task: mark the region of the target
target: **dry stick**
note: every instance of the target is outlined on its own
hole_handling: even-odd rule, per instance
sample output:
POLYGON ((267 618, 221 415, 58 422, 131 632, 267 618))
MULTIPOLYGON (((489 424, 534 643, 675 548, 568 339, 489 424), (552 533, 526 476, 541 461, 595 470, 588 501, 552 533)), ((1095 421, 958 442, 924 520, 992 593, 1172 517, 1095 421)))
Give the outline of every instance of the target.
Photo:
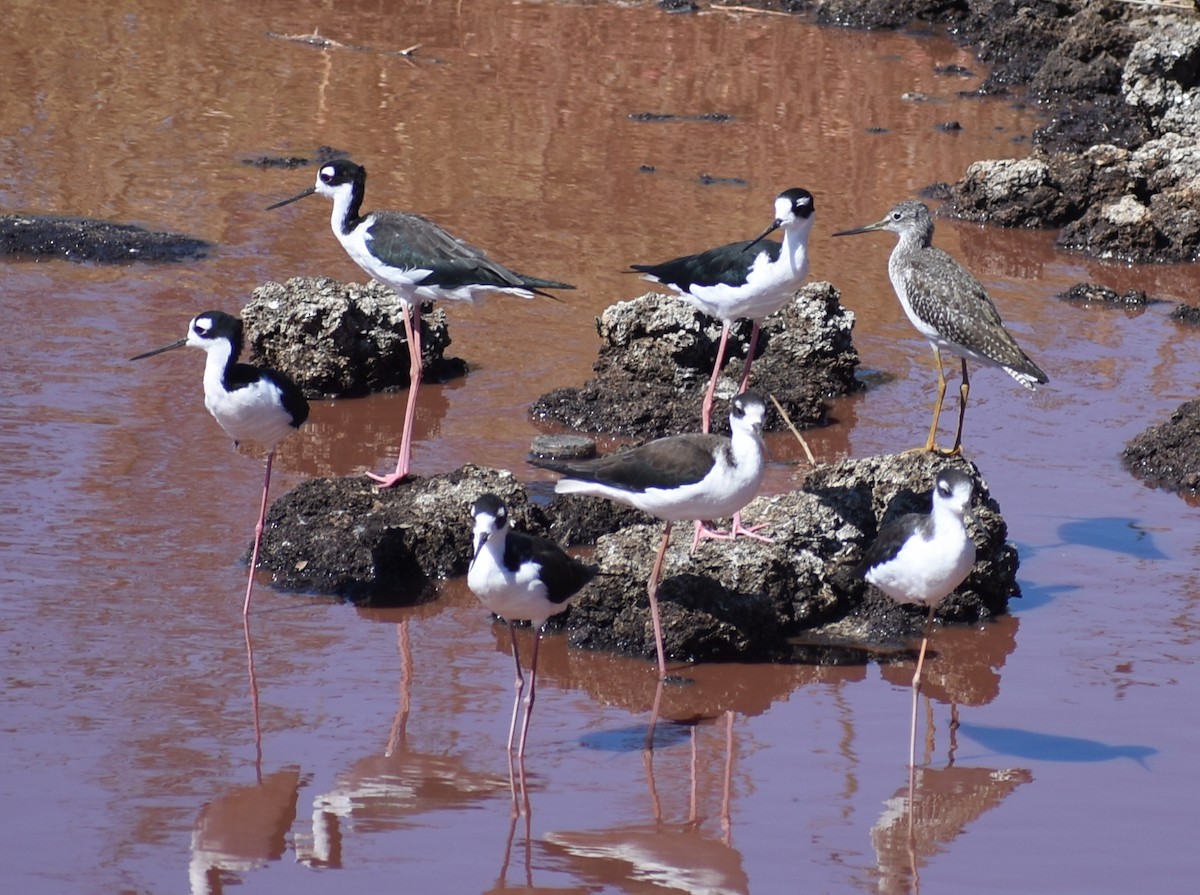
POLYGON ((803 448, 810 465, 815 467, 817 464, 814 456, 807 443, 784 409, 772 393, 769 397, 788 427, 798 440, 803 448))

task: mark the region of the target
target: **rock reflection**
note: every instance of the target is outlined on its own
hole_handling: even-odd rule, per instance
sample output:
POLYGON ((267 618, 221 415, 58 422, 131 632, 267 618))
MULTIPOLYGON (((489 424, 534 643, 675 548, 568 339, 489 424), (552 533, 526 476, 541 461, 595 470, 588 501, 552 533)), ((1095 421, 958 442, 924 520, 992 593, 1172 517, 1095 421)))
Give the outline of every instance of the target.
POLYGON ((203 807, 193 829, 189 869, 190 891, 195 895, 219 895, 226 886, 240 883, 239 876, 281 858, 286 849, 286 837, 296 817, 298 794, 303 779, 298 767, 288 767, 268 775, 255 784, 236 787, 203 807))
POLYGON ((920 871, 936 856, 947 850, 948 846, 971 822, 997 806, 1019 786, 1033 780, 1032 772, 1022 769, 1000 769, 951 766, 942 769, 924 768, 916 769, 910 783, 900 788, 893 797, 885 802, 885 810, 871 830, 871 841, 877 855, 878 891, 886 895, 920 891, 920 871))

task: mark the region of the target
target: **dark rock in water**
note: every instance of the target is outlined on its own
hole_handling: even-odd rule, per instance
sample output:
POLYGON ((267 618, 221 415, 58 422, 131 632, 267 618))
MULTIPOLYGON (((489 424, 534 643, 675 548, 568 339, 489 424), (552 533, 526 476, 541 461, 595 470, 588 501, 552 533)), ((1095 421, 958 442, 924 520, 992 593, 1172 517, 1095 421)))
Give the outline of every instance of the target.
MULTIPOLYGON (((595 377, 580 388, 563 388, 542 396, 532 407, 533 417, 554 420, 574 429, 650 437, 700 430, 700 405, 716 358, 722 325, 677 297, 651 293, 607 308, 596 324, 602 343, 595 377)), ((840 304, 838 291, 828 283, 812 283, 800 290, 793 302, 764 321, 750 384, 755 390, 775 396, 797 426, 814 426, 825 420, 824 399, 854 391, 860 387, 854 376, 859 359, 851 341, 854 316, 840 304)), ((727 431, 728 399, 733 396, 749 342, 751 322, 743 319, 733 326, 713 418, 713 432, 727 431)), ((784 426, 773 408, 768 412, 767 429, 779 429, 784 426)))
POLYGON ((530 455, 540 459, 551 459, 568 460, 589 459, 596 456, 597 448, 595 440, 585 436, 560 434, 558 435, 539 435, 532 441, 530 448, 530 455))
POLYGON ((1073 286, 1065 292, 1059 295, 1060 300, 1081 304, 1094 304, 1138 308, 1159 301, 1150 298, 1142 290, 1131 290, 1119 295, 1115 290, 1098 284, 1081 283, 1073 286))
MULTIPOLYGON (((284 284, 269 283, 257 288, 242 313, 251 362, 271 367, 290 375, 310 398, 351 396, 408 387, 410 365, 399 300, 391 290, 375 281, 365 284, 348 284, 325 278, 292 278, 284 284)), ((427 380, 445 379, 465 374, 467 365, 461 359, 443 356, 451 341, 444 311, 426 303, 421 314, 422 350, 427 380)))
MULTIPOLYGON (((1016 590, 1017 558, 996 505, 968 461, 914 452, 840 463, 814 470, 801 490, 755 500, 745 509, 746 524, 764 524, 773 544, 743 538, 733 542, 706 541, 691 555, 692 525, 676 525, 664 565, 659 594, 667 653, 677 662, 727 659, 824 662, 862 661, 881 646, 894 649, 919 635, 925 608, 900 606, 865 584, 854 570, 881 524, 907 511, 927 511, 934 475, 948 464, 964 470, 978 481, 971 530, 979 551, 977 565, 963 587, 942 602, 938 615, 945 620, 973 621, 1002 613, 1016 590)), ((658 520, 600 499, 562 495, 546 508, 535 506, 511 473, 468 466, 448 475, 416 480, 382 491, 365 478, 313 480, 295 489, 270 508, 261 559, 281 588, 333 594, 376 605, 409 603, 427 599, 430 580, 466 572, 471 554, 470 503, 490 490, 508 503, 515 527, 571 545, 604 529, 591 558, 601 571, 561 618, 573 644, 650 658, 655 650, 645 585, 664 526, 658 520)))
POLYGON ((1200 307, 1181 303, 1174 308, 1170 315, 1171 319, 1184 324, 1195 326, 1200 326, 1200 307))
POLYGON ((1122 453, 1122 460, 1131 473, 1152 486, 1161 487, 1190 495, 1200 494, 1200 400, 1192 400, 1180 406, 1166 423, 1151 427, 1131 440, 1122 453))
POLYGON ((177 262, 195 260, 206 256, 211 247, 209 243, 196 238, 170 233, 149 231, 137 226, 89 219, 36 215, 11 214, 0 216, 0 255, 34 258, 60 258, 74 261, 112 264, 137 261, 154 262, 177 262))
POLYGON ((510 472, 466 466, 452 473, 427 479, 415 478, 383 490, 365 476, 309 480, 274 502, 267 517, 259 564, 273 573, 275 585, 284 590, 336 595, 366 605, 408 605, 430 599, 429 583, 435 579, 465 574, 471 560, 472 503, 485 492, 495 493, 505 502, 515 528, 542 535, 548 531, 542 511, 530 503, 524 489, 510 472))

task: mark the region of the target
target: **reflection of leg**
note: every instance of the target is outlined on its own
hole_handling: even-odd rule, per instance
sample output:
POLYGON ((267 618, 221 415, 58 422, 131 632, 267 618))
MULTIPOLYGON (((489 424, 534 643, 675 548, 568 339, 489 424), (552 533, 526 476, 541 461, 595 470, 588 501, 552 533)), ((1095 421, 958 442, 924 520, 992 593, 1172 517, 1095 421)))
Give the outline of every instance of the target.
POLYGON ((661 801, 657 791, 653 768, 653 736, 654 726, 657 720, 663 687, 663 683, 660 679, 657 684, 656 695, 652 712, 651 722, 643 754, 643 761, 647 784, 652 806, 653 816, 656 823, 662 823, 662 812, 661 801))
POLYGON ((938 376, 938 387, 936 403, 933 409, 933 417, 925 448, 926 452, 936 450, 935 444, 937 431, 943 402, 947 386, 942 360, 939 348, 935 344, 933 348, 938 376))
POLYGON ((644 749, 648 752, 652 751, 654 747, 654 737, 660 712, 665 680, 661 677, 657 680, 656 689, 649 720, 647 726, 647 731, 644 743, 644 749))
POLYGON ((260 717, 259 694, 256 675, 251 634, 250 629, 248 615, 244 615, 243 619, 249 678, 256 757, 255 761, 256 777, 258 784, 262 785, 262 743, 260 717))
POLYGON ((760 329, 758 321, 753 321, 752 331, 747 354, 737 392, 737 394, 741 394, 747 389, 750 375, 751 368, 760 334, 760 329))
POLYGON ((734 724, 734 713, 730 710, 726 710, 726 728, 725 743, 726 757, 724 770, 721 817, 721 823, 723 834, 722 841, 727 846, 731 846, 731 785, 732 779, 734 740, 733 734, 734 724))
POLYGON ((516 633, 511 623, 506 619, 511 641, 515 667, 514 700, 507 749, 512 752, 516 722, 524 686, 524 679, 521 671, 516 633))
POLYGON ((402 674, 399 689, 399 706, 390 733, 385 755, 391 756, 396 752, 405 737, 407 721, 411 707, 411 687, 413 663, 407 618, 397 624, 397 642, 401 660, 402 674))

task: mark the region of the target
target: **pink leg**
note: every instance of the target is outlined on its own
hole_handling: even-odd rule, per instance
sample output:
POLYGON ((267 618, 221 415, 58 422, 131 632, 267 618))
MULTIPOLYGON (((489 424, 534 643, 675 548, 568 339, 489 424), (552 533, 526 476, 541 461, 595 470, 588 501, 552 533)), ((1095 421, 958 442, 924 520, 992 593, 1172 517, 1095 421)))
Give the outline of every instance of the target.
POLYGON ((665 528, 663 538, 653 566, 648 586, 648 592, 655 638, 660 679, 665 679, 667 675, 661 623, 658 607, 657 596, 658 582, 667 549, 669 545, 672 523, 668 521, 665 528))
POLYGON ((381 487, 390 487, 406 478, 409 474, 411 463, 411 444, 417 395, 423 376, 423 366, 420 321, 420 304, 411 304, 402 300, 402 313, 410 356, 410 384, 405 413, 399 457, 395 472, 387 477, 368 472, 368 476, 379 483, 381 487))
POLYGON ((524 755, 531 714, 536 696, 536 679, 538 654, 542 631, 540 627, 535 631, 535 640, 532 652, 530 682, 528 692, 525 698, 525 709, 523 718, 522 729, 517 755, 519 761, 523 762, 524 755))
POLYGON ((508 626, 512 645, 516 674, 514 684, 515 695, 507 747, 510 754, 513 746, 517 716, 524 687, 524 679, 521 671, 516 633, 511 623, 506 620, 506 625, 508 626))
POLYGON ((910 731, 910 768, 915 768, 915 739, 918 699, 920 691, 921 675, 923 667, 936 604, 930 604, 923 637, 915 672, 912 681, 912 715, 910 731))
POLYGON ((748 350, 737 392, 739 394, 743 393, 747 388, 749 380, 751 367, 755 354, 760 332, 760 328, 757 321, 753 321, 752 332, 748 350))
POLYGON ((719 344, 718 353, 707 391, 702 404, 702 432, 707 433, 711 430, 711 417, 716 385, 719 378, 725 356, 730 329, 730 323, 726 321, 723 325, 721 338, 719 344))
POLYGON ((733 540, 739 536, 750 537, 766 543, 774 543, 773 539, 756 533, 766 525, 759 525, 747 527, 742 525, 740 511, 734 514, 731 530, 727 532, 722 530, 710 528, 702 521, 697 520, 695 524, 695 532, 692 547, 692 553, 694 553, 700 541, 705 539, 722 540, 733 540))
POLYGON ((250 564, 249 574, 243 609, 243 617, 248 615, 254 583, 254 579, 265 522, 265 515, 267 510, 269 486, 274 453, 272 449, 267 456, 266 469, 260 511, 255 530, 255 537, 250 564))

